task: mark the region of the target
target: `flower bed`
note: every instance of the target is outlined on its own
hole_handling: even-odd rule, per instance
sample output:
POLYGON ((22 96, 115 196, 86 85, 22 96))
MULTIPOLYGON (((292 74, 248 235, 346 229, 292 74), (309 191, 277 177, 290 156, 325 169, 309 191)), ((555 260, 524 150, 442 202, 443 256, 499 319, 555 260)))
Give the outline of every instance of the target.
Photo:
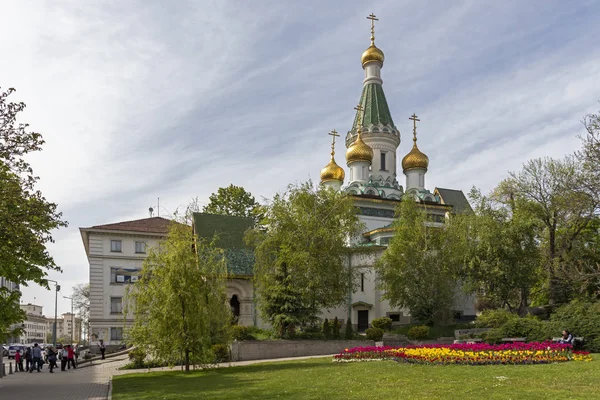
POLYGON ((531 343, 517 343, 497 345, 489 345, 484 343, 470 344, 436 345, 429 345, 398 347, 357 347, 345 350, 333 358, 335 362, 373 361, 382 360, 394 360, 398 362, 421 364, 434 364, 445 365, 449 364, 466 365, 519 364, 540 364, 573 361, 591 361, 590 353, 573 351, 571 345, 548 342, 541 343, 533 342, 531 343))

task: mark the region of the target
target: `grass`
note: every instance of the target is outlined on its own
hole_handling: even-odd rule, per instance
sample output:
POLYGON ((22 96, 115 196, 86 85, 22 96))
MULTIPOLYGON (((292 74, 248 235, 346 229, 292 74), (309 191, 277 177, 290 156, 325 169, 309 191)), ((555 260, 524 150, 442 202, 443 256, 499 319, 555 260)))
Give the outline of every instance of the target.
POLYGON ((393 399, 401 398, 478 399, 541 399, 587 399, 600 398, 600 356, 595 354, 593 362, 571 362, 559 364, 520 366, 501 365, 495 366, 434 366, 401 364, 391 361, 348 363, 333 363, 330 358, 323 358, 284 362, 256 364, 252 365, 192 372, 188 374, 178 371, 124 375, 113 377, 113 400, 172 399, 272 399, 276 398, 295 399, 393 399))

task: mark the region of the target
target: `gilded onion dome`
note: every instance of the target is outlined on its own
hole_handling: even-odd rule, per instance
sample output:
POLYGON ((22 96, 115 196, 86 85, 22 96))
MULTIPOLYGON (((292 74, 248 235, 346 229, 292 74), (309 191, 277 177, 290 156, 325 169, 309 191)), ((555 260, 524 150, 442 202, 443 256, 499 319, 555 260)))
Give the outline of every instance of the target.
POLYGON ((381 50, 372 43, 362 54, 361 60, 363 67, 369 62, 373 62, 374 61, 379 62, 383 65, 384 59, 384 54, 382 50, 381 50))
POLYGON ((339 166, 337 164, 334 159, 333 154, 330 161, 321 171, 320 177, 322 182, 334 181, 338 181, 343 182, 345 177, 345 173, 343 169, 339 166))
POLYGON ((373 152, 372 148, 363 141, 361 135, 360 128, 359 126, 357 139, 349 146, 346 152, 346 156, 347 164, 349 165, 354 162, 365 161, 371 163, 373 158, 373 152))
POLYGON ((413 132, 413 146, 411 150, 402 160, 402 165, 403 171, 405 171, 418 168, 427 170, 429 161, 428 156, 419 150, 417 146, 416 127, 416 122, 420 121, 414 113, 409 119, 413 120, 414 125, 413 132))

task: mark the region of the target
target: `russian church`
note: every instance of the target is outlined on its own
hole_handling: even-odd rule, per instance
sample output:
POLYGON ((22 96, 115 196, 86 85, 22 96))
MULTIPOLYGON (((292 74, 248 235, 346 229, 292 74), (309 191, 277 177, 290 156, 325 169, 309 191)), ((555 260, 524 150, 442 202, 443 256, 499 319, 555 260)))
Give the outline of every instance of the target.
MULTIPOLYGON (((401 135, 393 120, 384 92, 381 73, 384 63, 384 52, 375 45, 374 28, 375 15, 370 15, 371 25, 371 44, 362 54, 361 61, 365 76, 360 99, 352 126, 345 138, 346 151, 345 155, 348 174, 335 162, 335 139, 339 136, 335 130, 330 133, 332 140, 330 162, 320 171, 321 184, 348 193, 353 199, 360 211, 360 218, 366 227, 362 237, 352 240, 351 247, 362 247, 362 252, 349 252, 348 263, 350 267, 360 269, 360 281, 359 290, 351 295, 345 307, 325 312, 323 318, 350 319, 359 332, 365 330, 374 318, 390 317, 395 324, 411 323, 410 310, 394 309, 382 297, 382 293, 376 288, 376 275, 372 267, 377 259, 382 255, 394 233, 392 226, 395 209, 404 196, 410 196, 427 212, 433 223, 442 226, 449 214, 470 210, 470 206, 463 192, 459 190, 436 188, 432 192, 426 188, 425 181, 430 159, 417 146, 417 114, 408 118, 413 122, 412 145, 401 161, 405 186, 398 182, 397 165, 397 156, 401 142, 401 135)), ((453 312, 455 319, 463 320, 472 318, 475 314, 474 299, 470 296, 465 296, 457 291, 453 312)))

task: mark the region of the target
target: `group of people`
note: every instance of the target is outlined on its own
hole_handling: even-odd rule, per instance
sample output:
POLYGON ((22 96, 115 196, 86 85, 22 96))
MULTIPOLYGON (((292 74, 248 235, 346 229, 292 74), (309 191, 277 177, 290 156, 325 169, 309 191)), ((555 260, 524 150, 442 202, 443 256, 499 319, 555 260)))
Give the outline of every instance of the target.
POLYGON ((54 368, 58 368, 56 360, 61 359, 61 371, 65 371, 66 366, 69 370, 71 367, 76 368, 76 363, 77 353, 76 348, 72 345, 66 345, 61 348, 63 349, 56 349, 52 346, 48 346, 45 351, 45 357, 40 346, 36 342, 32 347, 28 347, 22 355, 20 350, 15 353, 15 372, 27 372, 31 373, 35 370, 40 373, 45 362, 48 362, 49 366, 49 372, 52 373, 54 368), (23 366, 23 359, 25 359, 25 369, 23 366))

